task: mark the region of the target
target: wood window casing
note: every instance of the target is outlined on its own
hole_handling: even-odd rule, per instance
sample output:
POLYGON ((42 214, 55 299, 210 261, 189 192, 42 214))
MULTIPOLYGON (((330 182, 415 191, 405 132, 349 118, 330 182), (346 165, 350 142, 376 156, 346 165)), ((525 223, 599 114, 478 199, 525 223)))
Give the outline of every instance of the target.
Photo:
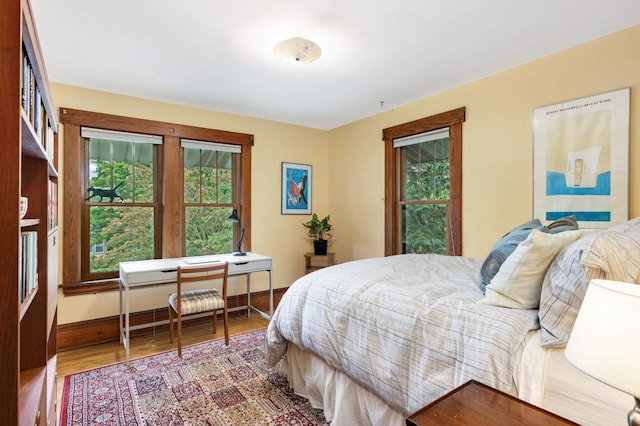
POLYGON ((243 245, 245 250, 249 252, 251 245, 251 148, 253 144, 253 135, 198 127, 77 110, 63 107, 60 111, 60 121, 64 126, 64 186, 63 190, 64 206, 63 224, 64 232, 62 243, 64 256, 63 269, 63 289, 65 294, 82 294, 117 289, 118 285, 117 278, 108 278, 101 280, 85 281, 82 275, 83 267, 82 263, 83 213, 86 184, 85 164, 86 160, 80 131, 83 126, 109 130, 163 136, 163 142, 159 157, 158 172, 160 176, 160 218, 161 226, 156 227, 156 237, 161 239, 161 256, 167 258, 184 256, 183 195, 182 185, 183 159, 180 139, 189 139, 241 145, 241 180, 238 197, 238 211, 242 218, 245 231, 243 245))
POLYGON ((462 107, 457 109, 387 128, 383 130, 383 140, 385 144, 385 256, 402 253, 400 225, 400 217, 399 194, 401 186, 398 181, 399 172, 398 163, 399 150, 394 148, 394 139, 401 138, 449 127, 450 149, 450 184, 449 217, 447 221, 449 225, 447 242, 447 254, 461 255, 462 249, 461 200, 462 196, 462 123, 464 122, 466 109, 462 107))

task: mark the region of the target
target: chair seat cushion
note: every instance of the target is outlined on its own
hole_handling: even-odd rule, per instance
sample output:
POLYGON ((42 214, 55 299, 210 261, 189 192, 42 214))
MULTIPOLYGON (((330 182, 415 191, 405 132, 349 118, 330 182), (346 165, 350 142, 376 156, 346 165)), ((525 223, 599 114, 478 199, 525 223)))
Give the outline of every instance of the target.
MULTIPOLYGON (((201 289, 182 293, 181 302, 182 314, 184 315, 221 309, 224 307, 224 300, 217 289, 201 289)), ((177 294, 174 293, 169 296, 169 303, 177 313, 177 294)))

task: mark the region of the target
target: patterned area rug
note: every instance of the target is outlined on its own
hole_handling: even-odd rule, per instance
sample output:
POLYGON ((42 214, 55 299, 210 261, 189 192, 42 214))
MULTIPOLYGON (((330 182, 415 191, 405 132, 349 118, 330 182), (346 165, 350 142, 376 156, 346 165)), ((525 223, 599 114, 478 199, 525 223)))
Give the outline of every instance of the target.
POLYGON ((183 348, 183 359, 178 358, 176 350, 130 361, 130 366, 121 363, 76 374, 65 377, 60 414, 60 425, 256 425, 327 425, 322 410, 313 409, 307 400, 292 393, 288 387, 287 377, 278 368, 266 369, 264 348, 265 329, 230 337, 230 348, 225 347, 222 339, 183 348))

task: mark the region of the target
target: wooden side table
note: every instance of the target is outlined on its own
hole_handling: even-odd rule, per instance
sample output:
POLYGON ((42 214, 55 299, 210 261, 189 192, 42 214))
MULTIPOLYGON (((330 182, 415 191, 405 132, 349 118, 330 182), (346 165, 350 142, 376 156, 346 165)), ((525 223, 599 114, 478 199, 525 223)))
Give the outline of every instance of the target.
POLYGON ((335 261, 334 257, 335 253, 329 252, 325 255, 315 255, 313 252, 309 252, 304 255, 305 259, 305 273, 309 273, 314 271, 325 267, 334 265, 335 261))
POLYGON ((406 419, 406 426, 439 425, 461 426, 465 425, 484 426, 510 426, 517 425, 538 426, 577 424, 568 420, 504 393, 472 380, 462 385, 435 401, 421 409, 406 419))

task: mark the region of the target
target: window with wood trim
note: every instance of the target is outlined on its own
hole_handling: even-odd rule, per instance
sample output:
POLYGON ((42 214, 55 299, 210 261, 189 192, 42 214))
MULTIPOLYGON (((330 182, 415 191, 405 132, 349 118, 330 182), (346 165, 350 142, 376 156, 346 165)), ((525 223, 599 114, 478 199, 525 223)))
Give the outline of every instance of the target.
POLYGON ((251 196, 250 181, 252 135, 61 108, 60 115, 64 130, 64 185, 63 288, 66 295, 117 289, 118 263, 122 261, 231 252, 239 237, 238 232, 226 219, 235 207, 243 219, 244 232, 243 249, 249 252, 251 241, 251 196))
POLYGON ((461 219, 462 159, 462 122, 464 122, 465 108, 455 110, 385 129, 383 133, 385 144, 385 255, 408 253, 435 253, 461 256, 462 248, 461 219))

